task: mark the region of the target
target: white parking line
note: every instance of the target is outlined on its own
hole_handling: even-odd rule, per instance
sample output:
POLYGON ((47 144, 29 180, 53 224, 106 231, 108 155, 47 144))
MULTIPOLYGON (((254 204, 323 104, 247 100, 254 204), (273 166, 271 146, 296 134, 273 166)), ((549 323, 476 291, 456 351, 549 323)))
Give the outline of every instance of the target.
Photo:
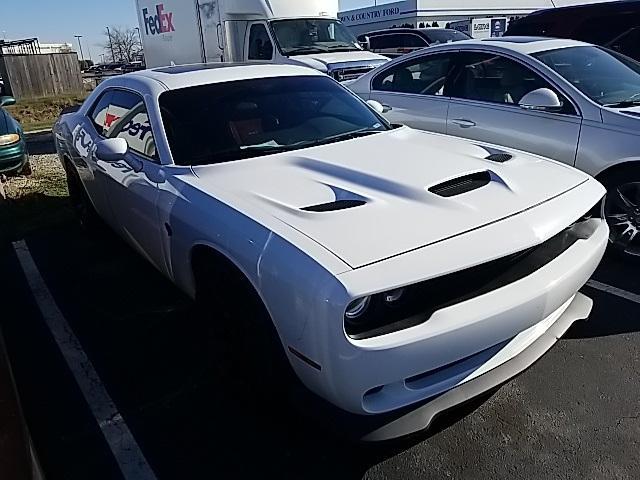
POLYGON ((605 292, 636 303, 640 303, 640 295, 617 288, 594 280, 589 280, 586 285, 586 286, 605 292))
POLYGON ((156 480, 156 477, 132 434, 105 388, 77 338, 55 302, 35 263, 25 242, 20 241, 12 243, 31 290, 43 317, 85 398, 126 480, 156 480))

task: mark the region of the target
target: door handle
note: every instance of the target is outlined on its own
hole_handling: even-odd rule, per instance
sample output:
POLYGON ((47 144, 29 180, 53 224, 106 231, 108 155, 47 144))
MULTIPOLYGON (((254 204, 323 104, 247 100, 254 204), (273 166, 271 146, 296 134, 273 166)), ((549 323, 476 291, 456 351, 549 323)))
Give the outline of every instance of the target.
POLYGON ((452 122, 453 123, 460 126, 462 128, 470 128, 476 126, 476 123, 470 120, 466 119, 459 118, 457 119, 453 119, 452 122))

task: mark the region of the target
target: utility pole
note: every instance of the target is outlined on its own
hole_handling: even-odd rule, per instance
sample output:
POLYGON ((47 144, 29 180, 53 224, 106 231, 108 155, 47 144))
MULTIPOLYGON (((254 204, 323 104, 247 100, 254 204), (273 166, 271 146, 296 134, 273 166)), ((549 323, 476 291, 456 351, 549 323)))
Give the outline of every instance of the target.
POLYGON ((81 43, 80 39, 82 38, 82 35, 75 35, 73 36, 77 39, 80 51, 80 59, 81 61, 84 60, 84 56, 83 55, 81 43))
POLYGON ((113 46, 109 28, 108 25, 106 28, 109 40, 109 42, 111 54, 112 61, 115 62, 116 60, 114 56, 113 46))

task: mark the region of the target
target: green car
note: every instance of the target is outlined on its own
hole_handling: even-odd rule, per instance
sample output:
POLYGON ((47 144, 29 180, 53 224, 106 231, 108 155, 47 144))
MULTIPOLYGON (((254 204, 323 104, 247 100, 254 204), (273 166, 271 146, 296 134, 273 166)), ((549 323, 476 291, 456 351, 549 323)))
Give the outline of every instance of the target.
POLYGON ((20 124, 2 107, 15 104, 15 98, 7 96, 0 96, 0 174, 20 173, 26 175, 30 175, 31 171, 26 143, 22 129, 20 124))

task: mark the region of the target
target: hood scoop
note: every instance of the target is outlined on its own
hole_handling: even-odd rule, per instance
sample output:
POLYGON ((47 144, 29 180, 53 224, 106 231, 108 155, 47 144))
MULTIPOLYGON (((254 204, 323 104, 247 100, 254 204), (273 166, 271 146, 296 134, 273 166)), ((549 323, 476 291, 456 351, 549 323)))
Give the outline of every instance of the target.
POLYGON ((451 197, 472 191, 480 188, 489 184, 491 180, 491 174, 487 171, 482 171, 449 180, 431 187, 427 190, 430 192, 445 198, 451 197))
POLYGON ((514 157, 510 154, 506 153, 493 153, 486 157, 485 156, 485 160, 487 160, 498 163, 504 163, 512 159, 514 157))
POLYGON ((314 205, 309 206, 301 208, 301 210, 312 212, 327 212, 334 211, 343 210, 360 206, 366 204, 366 201, 358 199, 345 199, 343 200, 336 200, 331 202, 314 205))
POLYGON ((367 203, 368 199, 351 191, 343 189, 334 185, 324 183, 322 184, 330 189, 334 198, 330 201, 299 208, 299 210, 310 212, 329 212, 349 209, 361 206, 367 203))
POLYGON ((484 157, 484 159, 490 161, 498 163, 504 163, 512 159, 513 155, 502 150, 482 145, 476 145, 488 153, 488 156, 484 157))

